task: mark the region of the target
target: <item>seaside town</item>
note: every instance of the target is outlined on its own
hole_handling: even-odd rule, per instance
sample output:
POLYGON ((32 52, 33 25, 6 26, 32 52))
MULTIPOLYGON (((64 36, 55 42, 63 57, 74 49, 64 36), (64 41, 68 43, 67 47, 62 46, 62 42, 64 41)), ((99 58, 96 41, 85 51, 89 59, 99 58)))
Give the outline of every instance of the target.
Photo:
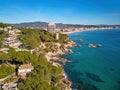
MULTIPOLYGON (((14 59, 18 58, 17 57, 13 55, 12 61, 10 63, 9 61, 9 57, 8 60, 7 62, 7 57, 9 56, 6 56, 8 54, 14 49, 13 53, 14 52, 22 52, 22 53, 26 52, 30 52, 30 54, 34 54, 35 53, 38 55, 42 54, 40 53, 45 53, 45 57, 46 57, 48 62, 49 62, 54 66, 59 68, 63 66, 59 63, 71 62, 61 57, 58 55, 62 55, 66 53, 70 53, 72 52, 70 48, 77 46, 75 43, 68 38, 64 38, 64 35, 71 33, 76 32, 80 32, 88 30, 96 30, 101 29, 99 30, 105 29, 109 29, 114 28, 112 27, 96 27, 82 28, 84 27, 77 29, 79 28, 73 29, 74 28, 64 29, 58 29, 56 28, 56 24, 52 22, 53 23, 49 23, 46 30, 45 31, 50 33, 54 37, 57 42, 45 42, 45 40, 42 40, 44 41, 40 43, 39 47, 35 47, 33 48, 27 45, 26 47, 23 40, 24 37, 20 35, 24 33, 25 33, 21 28, 17 28, 14 26, 1 23, 0 30, 0 35, 1 39, 0 46, 0 55, 4 57, 0 57, 1 62, 0 67, 1 68, 0 70, 2 70, 2 68, 11 69, 9 72, 4 75, 1 71, 0 76, 0 88, 4 90, 17 90, 21 88, 19 83, 23 82, 25 80, 29 77, 29 74, 33 71, 35 67, 32 64, 32 62, 23 63, 15 61, 17 62, 14 63, 14 59), (63 40, 64 39, 62 44, 59 42, 58 41, 60 40, 61 36, 62 35, 63 40), (5 56, 3 56, 4 54, 5 56)), ((65 73, 63 72, 61 73, 62 77, 59 82, 63 83, 65 86, 66 87, 61 89, 63 90, 71 90, 71 88, 69 87, 71 83, 67 78, 65 73)), ((90 47, 94 48, 102 46, 103 45, 97 44, 88 44, 88 47, 90 47)), ((32 28, 25 28, 28 30, 35 30, 32 28)), ((31 40, 29 41, 34 43, 34 39, 32 42, 31 40)), ((113 27, 115 28, 119 28, 120 27, 113 27)), ((80 41, 83 41, 81 38, 80 41)), ((44 38, 47 39, 47 37, 44 38)), ((19 53, 18 56, 19 58, 19 53)), ((41 31, 40 29, 39 31, 41 31)), ((51 38, 50 36, 49 38, 51 38)))
POLYGON ((0 90, 120 90, 120 0, 0 0, 0 90))
POLYGON ((52 25, 54 27, 55 25, 56 29, 55 27, 55 32, 59 32, 65 34, 67 34, 75 32, 79 32, 91 30, 102 30, 107 29, 105 30, 110 29, 116 29, 120 28, 120 25, 87 25, 73 24, 68 24, 58 23, 50 22, 52 23, 42 22, 27 22, 25 23, 24 23, 12 24, 17 27, 22 27, 34 29, 43 29, 47 31, 48 29, 47 27, 49 23, 51 27, 52 25))
MULTIPOLYGON (((68 39, 70 38, 65 39, 68 41, 65 41, 64 39, 64 44, 62 44, 58 42, 50 43, 52 42, 40 42, 42 43, 38 46, 40 47, 31 48, 30 46, 26 48, 23 41, 22 43, 21 34, 26 32, 21 31, 21 27, 20 29, 15 27, 15 26, 5 24, 1 23, 0 32, 1 37, 4 33, 5 34, 4 38, 2 38, 0 49, 0 54, 3 55, 9 54, 9 52, 13 50, 14 48, 15 52, 30 52, 31 54, 36 53, 39 55, 45 52, 45 57, 46 57, 48 62, 49 62, 54 66, 59 68, 63 66, 59 63, 71 62, 67 60, 60 57, 58 56, 61 55, 62 55, 66 53, 70 53, 72 52, 70 48, 71 48, 77 45, 72 41, 68 39), (47 49, 51 48, 51 50, 47 50, 47 49), (45 51, 46 49, 47 51, 46 53, 45 51)), ((9 62, 9 61, 6 60, 7 56, 2 56, 5 58, 0 57, 1 63, 0 67, 2 71, 2 67, 5 68, 9 67, 8 68, 8 69, 11 68, 11 70, 5 75, 1 75, 3 74, 1 71, 0 76, 0 88, 4 90, 18 90, 19 84, 20 83, 24 81, 34 69, 35 68, 32 64, 31 62, 24 63, 18 64, 13 63, 13 61, 9 62), (2 60, 7 61, 7 62, 4 63, 2 60)), ((94 27, 86 28, 72 29, 74 28, 64 29, 61 30, 56 28, 56 24, 52 22, 53 23, 49 23, 46 30, 47 32, 51 33, 52 36, 54 36, 55 40, 59 40, 60 39, 60 35, 64 35, 75 32, 79 32, 88 30, 105 29, 110 29, 114 27, 98 27, 94 28, 94 27)), ((65 85, 67 85, 66 88, 62 89, 63 90, 71 90, 71 88, 69 87, 71 83, 67 78, 65 74, 66 73, 62 73, 62 77, 60 81, 61 82, 65 85)), ((100 44, 89 44, 88 47, 92 47, 95 48, 101 46, 100 44)), ((115 27, 113 28, 117 28, 119 27, 115 27)), ((11 58, 14 59, 16 58, 11 58)), ((46 37, 45 39, 47 39, 46 37)), ((30 42, 32 42, 31 40, 30 42)))

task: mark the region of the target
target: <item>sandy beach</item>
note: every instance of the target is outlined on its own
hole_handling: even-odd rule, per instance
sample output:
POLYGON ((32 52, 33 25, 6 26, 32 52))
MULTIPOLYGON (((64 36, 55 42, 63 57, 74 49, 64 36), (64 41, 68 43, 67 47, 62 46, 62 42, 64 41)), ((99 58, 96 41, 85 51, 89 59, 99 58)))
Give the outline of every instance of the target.
POLYGON ((96 29, 92 28, 90 29, 77 30, 65 32, 60 32, 63 34, 68 34, 80 32, 88 31, 101 30, 114 29, 112 28, 94 28, 96 29))

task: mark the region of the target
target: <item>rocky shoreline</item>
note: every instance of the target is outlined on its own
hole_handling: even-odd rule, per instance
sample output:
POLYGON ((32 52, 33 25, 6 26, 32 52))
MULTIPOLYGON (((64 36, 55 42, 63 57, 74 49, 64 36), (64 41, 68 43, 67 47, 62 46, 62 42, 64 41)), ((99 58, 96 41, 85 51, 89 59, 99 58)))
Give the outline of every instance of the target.
POLYGON ((71 61, 66 59, 62 57, 61 56, 67 53, 72 53, 71 47, 72 49, 75 45, 76 47, 76 43, 70 40, 70 42, 66 45, 64 45, 64 48, 60 49, 59 48, 57 52, 50 52, 46 53, 46 56, 47 60, 54 63, 55 62, 59 64, 62 63, 71 62, 71 61))
MULTIPOLYGON (((63 46, 65 47, 62 49, 58 49, 58 51, 56 52, 48 52, 46 55, 47 60, 53 64, 54 66, 59 67, 63 67, 63 65, 67 62, 73 62, 71 61, 66 59, 61 56, 67 53, 72 53, 71 47, 72 48, 76 46, 76 43, 70 40, 71 41, 67 44, 63 46)), ((66 72, 64 72, 63 75, 62 81, 65 85, 66 83, 66 89, 64 90, 72 90, 71 87, 70 88, 72 82, 68 79, 66 72)))

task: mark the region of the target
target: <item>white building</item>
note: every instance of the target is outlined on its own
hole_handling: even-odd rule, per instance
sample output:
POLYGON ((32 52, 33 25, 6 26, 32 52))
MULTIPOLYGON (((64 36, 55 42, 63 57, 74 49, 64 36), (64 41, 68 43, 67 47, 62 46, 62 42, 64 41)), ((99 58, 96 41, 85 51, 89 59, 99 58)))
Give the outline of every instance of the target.
POLYGON ((7 31, 10 33, 8 34, 15 34, 15 32, 16 31, 12 30, 7 31))
POLYGON ((22 32, 18 29, 13 29, 8 31, 10 35, 11 34, 16 34, 22 32))
POLYGON ((56 40, 59 40, 59 33, 56 33, 55 36, 56 40))
POLYGON ((6 26, 8 27, 4 27, 4 31, 12 30, 13 28, 13 26, 6 26))
POLYGON ((18 75, 22 77, 26 77, 28 73, 29 74, 34 68, 31 64, 24 64, 22 65, 18 68, 18 75))
POLYGON ((6 27, 8 30, 12 30, 13 28, 13 26, 8 26, 6 27))

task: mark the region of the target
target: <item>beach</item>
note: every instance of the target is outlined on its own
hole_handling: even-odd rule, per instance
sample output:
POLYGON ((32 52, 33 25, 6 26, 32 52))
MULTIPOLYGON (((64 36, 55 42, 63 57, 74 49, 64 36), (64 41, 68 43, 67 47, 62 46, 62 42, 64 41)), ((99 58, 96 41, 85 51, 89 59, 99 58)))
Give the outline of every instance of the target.
POLYGON ((90 31, 99 30, 105 30, 116 29, 120 29, 118 28, 91 28, 87 29, 81 29, 72 31, 62 32, 60 33, 65 34, 70 34, 80 32, 90 31))

